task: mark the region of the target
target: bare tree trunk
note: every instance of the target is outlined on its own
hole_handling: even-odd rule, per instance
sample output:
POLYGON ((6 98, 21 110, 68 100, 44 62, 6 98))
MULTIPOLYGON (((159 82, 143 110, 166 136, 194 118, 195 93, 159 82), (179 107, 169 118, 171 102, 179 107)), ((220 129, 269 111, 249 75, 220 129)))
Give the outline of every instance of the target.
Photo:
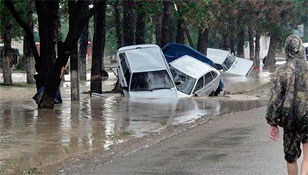
POLYGON ((215 48, 219 48, 218 39, 217 40, 216 30, 214 31, 210 31, 213 33, 211 34, 213 41, 213 45, 209 46, 210 47, 215 48))
POLYGON ((10 33, 9 33, 11 28, 10 24, 6 24, 5 29, 5 30, 3 33, 4 51, 4 57, 2 63, 3 74, 4 84, 6 84, 10 85, 13 83, 12 78, 12 61, 11 44, 11 38, 10 33))
POLYGON ((228 50, 228 34, 222 34, 223 39, 222 37, 223 41, 222 44, 223 50, 228 50))
MULTIPOLYGON (((74 44, 73 42, 73 50, 71 51, 70 60, 70 72, 71 96, 71 101, 77 101, 80 99, 79 88, 79 73, 78 62, 79 64, 78 55, 78 42, 77 40, 74 44)), ((68 1, 69 11, 69 27, 71 28, 74 26, 76 18, 75 19, 76 9, 76 2, 75 4, 74 0, 70 0, 68 1)))
POLYGON ((235 41, 233 37, 231 36, 230 35, 229 42, 230 52, 234 54, 235 54, 235 41))
POLYGON ((170 2, 168 1, 163 1, 163 10, 162 19, 161 32, 162 36, 160 46, 162 47, 164 46, 169 42, 171 30, 170 32, 170 23, 169 25, 170 19, 169 21, 170 15, 170 2))
POLYGON ((114 6, 115 27, 116 31, 117 45, 118 50, 121 46, 122 48, 122 40, 121 27, 120 23, 121 24, 119 9, 119 2, 118 0, 114 3, 113 8, 114 6))
POLYGON ((266 69, 272 71, 272 72, 275 71, 275 65, 276 61, 275 57, 276 45, 276 36, 272 35, 270 39, 270 42, 268 54, 265 62, 264 69, 266 69))
POLYGON ((184 44, 184 26, 183 28, 184 23, 183 16, 182 18, 181 14, 177 20, 177 30, 176 39, 176 43, 180 43, 184 44))
POLYGON ((189 43, 190 47, 195 48, 194 44, 189 31, 187 27, 187 25, 184 30, 185 30, 185 34, 189 43))
POLYGON ((124 46, 133 45, 134 43, 134 39, 133 16, 133 10, 134 2, 131 0, 123 0, 123 28, 122 26, 123 32, 123 44, 124 46))
POLYGON ((161 32, 161 14, 154 14, 152 18, 153 20, 153 22, 155 26, 155 36, 156 44, 159 45, 161 44, 162 33, 161 32))
POLYGON ((72 50, 70 58, 70 79, 71 89, 71 101, 79 101, 80 97, 79 84, 79 78, 80 80, 78 68, 79 67, 78 52, 78 45, 76 42, 73 50, 72 50))
POLYGON ((145 13, 144 9, 142 9, 144 5, 142 4, 145 2, 139 1, 137 2, 136 3, 136 7, 141 9, 135 13, 137 13, 136 22, 136 27, 135 40, 135 44, 144 44, 145 42, 145 17, 146 13, 145 13))
POLYGON ((255 42, 255 54, 254 61, 254 65, 256 65, 259 70, 260 68, 260 32, 258 31, 256 31, 255 42))
MULTIPOLYGON (((56 51, 55 49, 57 37, 57 21, 58 15, 59 1, 48 1, 50 2, 42 1, 35 1, 36 8, 38 16, 39 27, 40 45, 40 56, 41 68, 38 73, 35 77, 36 79, 37 89, 41 89, 40 88, 47 85, 48 76, 52 74, 53 66, 55 62, 56 58, 56 51), (44 10, 47 9, 49 10, 44 10)), ((53 98, 50 98, 52 102, 53 104, 53 98)), ((46 98, 43 98, 43 102, 44 100, 46 98)))
POLYGON ((94 16, 94 26, 93 47, 92 61, 91 78, 91 86, 90 84, 91 89, 91 93, 102 93, 102 85, 103 61, 105 42, 105 26, 106 6, 106 0, 102 1, 96 0, 95 3, 96 8, 96 12, 94 16))
POLYGON ((79 66, 80 80, 86 80, 87 74, 86 67, 86 63, 88 47, 88 41, 89 29, 88 24, 90 23, 86 23, 86 25, 83 32, 80 37, 79 44, 79 66))
POLYGON ((244 58, 244 30, 243 26, 240 26, 240 28, 237 38, 238 43, 237 44, 237 56, 243 58, 244 58))
POLYGON ((207 50, 208 40, 209 30, 207 29, 203 29, 205 30, 199 30, 198 35, 198 40, 197 49, 198 51, 206 56, 207 56, 207 50))
POLYGON ((249 45, 250 59, 250 60, 254 61, 254 54, 255 56, 254 51, 254 32, 251 26, 249 26, 248 29, 248 33, 249 45))
MULTIPOLYGON (((32 53, 30 44, 29 37, 26 33, 25 35, 24 40, 24 55, 26 59, 26 70, 27 84, 34 84, 35 82, 34 76, 35 72, 35 63, 34 58, 32 53)), ((32 18, 33 10, 33 4, 31 0, 27 0, 27 22, 32 33, 33 33, 33 22, 32 18)))

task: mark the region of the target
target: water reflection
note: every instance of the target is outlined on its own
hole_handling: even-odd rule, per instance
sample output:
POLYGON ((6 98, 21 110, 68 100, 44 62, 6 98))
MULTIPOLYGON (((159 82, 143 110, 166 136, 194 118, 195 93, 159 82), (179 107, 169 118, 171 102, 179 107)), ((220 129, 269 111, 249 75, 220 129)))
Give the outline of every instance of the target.
MULTIPOLYGON (((0 173, 6 174, 5 172, 10 169, 16 170, 20 169, 23 171, 30 167, 43 165, 55 161, 61 161, 69 156, 80 152, 89 151, 99 147, 109 149, 111 145, 122 141, 120 137, 130 134, 136 137, 141 137, 150 133, 159 132, 170 125, 177 125, 192 122, 201 117, 215 116, 233 111, 247 110, 264 105, 264 101, 252 100, 243 101, 219 100, 216 98, 184 98, 177 101, 171 100, 140 100, 142 99, 129 100, 118 94, 105 94, 101 97, 94 97, 90 98, 88 94, 82 94, 80 102, 71 102, 69 92, 71 91, 65 82, 61 90, 64 103, 60 105, 56 105, 54 110, 37 110, 36 104, 30 99, 35 92, 35 88, 7 87, 0 87, 0 173)), ((88 87, 88 82, 83 82, 82 91, 86 91, 88 87)), ((105 84, 113 84, 109 82, 105 84)))

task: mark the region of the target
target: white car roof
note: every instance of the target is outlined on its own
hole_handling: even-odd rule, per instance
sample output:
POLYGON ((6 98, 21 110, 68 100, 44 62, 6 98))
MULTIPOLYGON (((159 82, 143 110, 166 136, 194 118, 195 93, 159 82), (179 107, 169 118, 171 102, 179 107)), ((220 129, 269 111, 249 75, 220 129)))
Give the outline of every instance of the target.
POLYGON ((213 70, 218 73, 214 68, 209 65, 194 58, 190 56, 186 55, 183 56, 169 63, 171 66, 180 71, 192 77, 197 79, 202 76, 206 73, 212 70, 213 70))
POLYGON ((305 48, 308 47, 308 43, 303 43, 303 44, 305 48))
POLYGON ((132 72, 157 71, 155 70, 166 70, 167 68, 167 64, 161 50, 159 46, 152 44, 147 44, 143 45, 140 45, 128 46, 121 48, 120 48, 118 52, 125 52, 127 59, 128 62, 132 72))
POLYGON ((222 64, 230 52, 228 51, 223 50, 219 49, 208 48, 207 51, 207 57, 215 63, 220 64, 222 64))

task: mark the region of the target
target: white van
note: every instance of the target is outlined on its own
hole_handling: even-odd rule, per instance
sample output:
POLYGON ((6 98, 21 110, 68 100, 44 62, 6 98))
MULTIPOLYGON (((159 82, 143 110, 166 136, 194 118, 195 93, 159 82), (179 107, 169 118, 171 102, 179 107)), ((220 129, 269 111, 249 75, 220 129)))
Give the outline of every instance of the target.
POLYGON ((118 64, 117 69, 119 80, 120 85, 123 90, 124 95, 127 97, 157 98, 177 98, 177 92, 176 87, 171 77, 171 73, 167 63, 161 50, 159 46, 152 44, 146 44, 142 45, 136 45, 123 47, 118 50, 116 58, 118 64))
POLYGON ((253 70, 253 61, 246 59, 240 58, 233 55, 228 51, 223 50, 219 49, 208 48, 207 51, 207 57, 213 61, 216 65, 218 69, 219 70, 227 74, 236 75, 246 76, 250 76, 252 74, 253 70))
POLYGON ((187 55, 185 55, 169 63, 172 75, 178 90, 179 97, 187 97, 196 96, 211 95, 215 92, 219 85, 220 80, 221 80, 219 71, 207 64, 187 55))

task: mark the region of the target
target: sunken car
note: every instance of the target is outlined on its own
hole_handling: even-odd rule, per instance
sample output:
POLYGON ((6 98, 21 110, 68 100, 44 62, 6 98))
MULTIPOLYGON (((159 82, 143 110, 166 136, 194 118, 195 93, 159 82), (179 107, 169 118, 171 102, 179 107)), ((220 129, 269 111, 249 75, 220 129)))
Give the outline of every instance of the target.
POLYGON ((208 48, 207 51, 207 57, 212 60, 215 64, 218 70, 226 74, 232 75, 249 76, 253 73, 253 61, 238 57, 235 56, 228 51, 223 50, 219 49, 208 48))
MULTIPOLYGON (((208 58, 201 53, 194 49, 186 45, 177 43, 167 43, 162 49, 163 52, 166 59, 169 64, 175 60, 176 60, 181 57, 187 55, 194 58, 194 59, 198 60, 207 65, 208 65, 217 70, 216 66, 213 61, 208 58)), ((222 80, 220 80, 219 83, 219 85, 215 91, 213 95, 217 96, 218 95, 222 92, 224 88, 224 84, 222 80)), ((192 66, 191 69, 194 69, 192 66)))
POLYGON ((219 86, 221 80, 219 71, 209 65, 190 56, 185 55, 169 63, 171 72, 175 83, 177 87, 179 97, 203 96, 204 95, 214 95, 219 86))
POLYGON ((158 98, 177 98, 177 90, 173 80, 171 74, 169 67, 159 46, 152 44, 145 44, 143 45, 136 45, 123 47, 119 49, 117 53, 116 58, 118 64, 117 69, 119 80, 120 87, 123 89, 124 96, 129 97, 158 98))

